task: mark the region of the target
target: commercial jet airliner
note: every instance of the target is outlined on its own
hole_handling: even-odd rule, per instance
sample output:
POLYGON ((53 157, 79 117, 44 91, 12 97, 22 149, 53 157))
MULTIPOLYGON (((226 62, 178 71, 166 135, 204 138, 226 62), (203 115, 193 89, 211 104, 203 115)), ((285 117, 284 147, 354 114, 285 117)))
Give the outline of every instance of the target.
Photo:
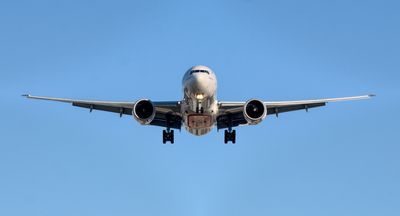
POLYGON ((174 129, 181 129, 182 125, 191 133, 198 136, 207 134, 215 125, 218 130, 225 129, 224 138, 224 143, 232 142, 234 144, 236 141, 236 131, 232 129, 237 126, 248 125, 256 125, 270 115, 275 115, 277 116, 281 113, 298 110, 306 110, 317 107, 324 106, 329 102, 365 99, 370 98, 375 95, 368 95, 348 97, 311 100, 283 101, 263 101, 256 99, 251 99, 245 102, 232 102, 218 101, 216 97, 217 81, 215 73, 208 67, 199 65, 192 67, 184 74, 182 82, 183 90, 183 99, 179 101, 152 101, 148 99, 140 99, 135 102, 131 102, 84 100, 80 100, 26 95, 22 95, 28 98, 54 101, 70 103, 74 106, 88 108, 92 113, 92 110, 99 110, 117 113, 122 117, 122 115, 132 115, 141 125, 151 125, 164 127, 163 134, 163 143, 169 142, 174 143, 174 129))

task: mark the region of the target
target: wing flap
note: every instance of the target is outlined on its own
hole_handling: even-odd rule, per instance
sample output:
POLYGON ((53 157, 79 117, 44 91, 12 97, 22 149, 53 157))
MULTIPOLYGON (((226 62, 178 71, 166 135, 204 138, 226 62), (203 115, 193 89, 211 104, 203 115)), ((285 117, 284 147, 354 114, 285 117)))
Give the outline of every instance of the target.
POLYGON ((271 107, 267 106, 267 115, 283 113, 283 112, 287 112, 299 110, 303 110, 303 109, 307 110, 310 108, 312 108, 324 106, 327 104, 325 103, 310 103, 312 104, 308 104, 290 105, 283 106, 271 107))
POLYGON ((235 113, 230 113, 222 115, 219 115, 217 118, 217 128, 218 130, 231 127, 236 127, 240 125, 244 125, 248 123, 247 122, 244 117, 243 112, 237 112, 235 113))
POLYGON ((87 108, 91 110, 98 110, 111 112, 123 114, 128 115, 132 115, 132 108, 118 107, 110 106, 99 104, 82 103, 78 102, 73 102, 72 105, 75 106, 85 108, 87 108))
POLYGON ((168 128, 181 129, 182 121, 182 119, 180 115, 178 115, 171 113, 165 113, 157 112, 155 117, 153 121, 149 125, 164 127, 168 128))

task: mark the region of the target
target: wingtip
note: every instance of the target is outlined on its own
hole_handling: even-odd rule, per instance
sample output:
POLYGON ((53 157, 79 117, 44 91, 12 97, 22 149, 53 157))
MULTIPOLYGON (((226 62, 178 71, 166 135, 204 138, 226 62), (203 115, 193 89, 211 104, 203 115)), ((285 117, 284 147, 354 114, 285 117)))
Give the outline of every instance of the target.
POLYGON ((24 94, 20 96, 25 97, 29 98, 31 96, 32 95, 28 94, 24 94))
POLYGON ((367 96, 372 97, 376 97, 376 94, 370 94, 367 96))

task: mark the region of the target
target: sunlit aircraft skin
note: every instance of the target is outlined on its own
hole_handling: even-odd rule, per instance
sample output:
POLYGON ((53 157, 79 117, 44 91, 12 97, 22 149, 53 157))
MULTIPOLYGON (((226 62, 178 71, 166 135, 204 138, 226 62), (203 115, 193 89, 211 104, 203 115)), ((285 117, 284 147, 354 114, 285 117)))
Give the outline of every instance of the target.
POLYGON ((181 103, 181 111, 185 128, 191 133, 195 135, 203 135, 211 131, 212 128, 215 124, 218 112, 218 105, 216 97, 217 84, 217 80, 216 76, 210 68, 203 66, 196 66, 189 69, 185 74, 182 81, 183 90, 184 94, 184 98, 181 103))
POLYGON ((215 73, 208 67, 199 65, 190 68, 185 74, 182 80, 183 92, 183 100, 179 101, 153 101, 146 99, 141 99, 135 102, 94 101, 92 100, 80 100, 24 95, 26 98, 56 101, 70 103, 74 106, 89 108, 91 113, 93 109, 118 113, 122 118, 122 115, 132 115, 137 121, 143 125, 151 125, 165 127, 163 131, 163 143, 169 142, 174 143, 174 129, 180 129, 183 124, 185 129, 191 133, 198 136, 206 134, 215 126, 219 129, 225 129, 224 142, 236 143, 236 131, 232 128, 243 125, 254 125, 259 123, 269 115, 277 115, 281 113, 303 109, 307 111, 311 108, 324 106, 329 102, 366 99, 370 98, 375 95, 368 95, 338 98, 311 100, 287 101, 263 101, 255 99, 248 100, 247 102, 228 102, 218 101, 216 96, 217 88, 217 79, 215 73))

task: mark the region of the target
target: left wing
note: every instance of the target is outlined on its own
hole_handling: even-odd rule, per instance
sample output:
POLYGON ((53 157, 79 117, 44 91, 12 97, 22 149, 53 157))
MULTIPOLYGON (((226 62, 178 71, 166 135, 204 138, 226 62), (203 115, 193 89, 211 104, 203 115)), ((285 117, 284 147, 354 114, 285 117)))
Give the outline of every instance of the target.
MULTIPOLYGON (((108 101, 86 100, 79 100, 64 98, 59 98, 38 96, 34 96, 27 94, 25 95, 21 95, 30 99, 34 99, 54 101, 68 103, 78 107, 87 108, 92 112, 92 110, 99 110, 117 113, 122 117, 122 115, 131 115, 136 102, 130 102, 108 101)), ((176 101, 167 102, 159 102, 151 102, 155 105, 156 113, 154 120, 149 124, 151 125, 181 129, 180 102, 176 101)))
POLYGON ((288 101, 264 102, 264 103, 267 108, 267 114, 274 114, 278 115, 279 113, 292 111, 304 109, 307 110, 310 108, 318 107, 323 106, 330 102, 337 102, 344 101, 357 100, 368 99, 375 96, 376 95, 371 94, 370 95, 356 96, 349 97, 333 98, 324 99, 310 100, 288 101))
MULTIPOLYGON (((300 110, 304 109, 308 111, 308 109, 318 107, 325 106, 328 102, 333 102, 368 99, 376 95, 371 94, 369 95, 358 96, 348 97, 334 98, 311 100, 283 101, 271 101, 263 102, 265 106, 267 111, 267 115, 275 114, 277 117, 281 113, 292 111, 300 110)), ((233 127, 248 124, 244 117, 243 112, 244 106, 246 102, 218 102, 219 111, 219 115, 217 118, 217 125, 218 129, 227 128, 229 124, 233 127)))

